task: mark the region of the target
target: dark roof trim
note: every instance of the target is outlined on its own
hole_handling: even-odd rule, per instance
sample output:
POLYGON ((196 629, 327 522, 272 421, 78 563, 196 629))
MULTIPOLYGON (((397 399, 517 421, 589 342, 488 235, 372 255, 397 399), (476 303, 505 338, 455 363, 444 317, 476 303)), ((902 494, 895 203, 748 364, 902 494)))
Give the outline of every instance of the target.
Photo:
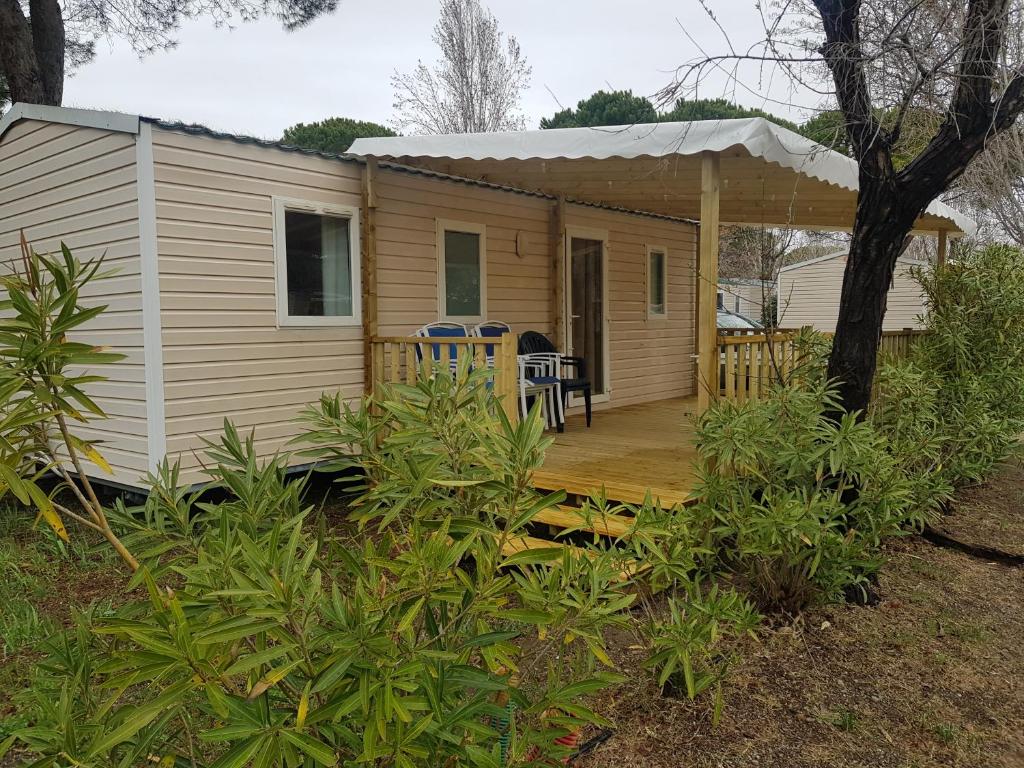
MULTIPOLYGON (((325 158, 330 160, 365 165, 368 157, 346 153, 335 153, 299 147, 282 142, 217 131, 201 125, 140 116, 141 121, 169 131, 230 141, 237 143, 325 158)), ((381 160, 377 167, 387 170, 521 195, 552 201, 557 199, 555 195, 533 190, 528 190, 481 180, 456 176, 432 170, 381 160)), ((565 201, 570 204, 677 223, 699 224, 694 220, 570 198, 565 201)))

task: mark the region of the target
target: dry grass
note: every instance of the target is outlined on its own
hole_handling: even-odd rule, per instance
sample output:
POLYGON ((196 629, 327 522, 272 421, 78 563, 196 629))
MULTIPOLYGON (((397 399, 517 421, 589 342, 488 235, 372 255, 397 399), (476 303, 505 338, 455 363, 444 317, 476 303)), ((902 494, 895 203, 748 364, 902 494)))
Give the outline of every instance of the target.
MULTIPOLYGON (((631 681, 609 692, 598 708, 616 722, 616 735, 579 765, 623 768, 673 766, 860 766, 906 768, 913 766, 1024 766, 1024 570, 997 565, 933 546, 914 536, 892 544, 880 580, 881 603, 877 607, 835 606, 811 612, 795 625, 772 628, 750 647, 727 683, 723 719, 712 729, 708 704, 666 699, 638 668, 643 652, 624 643, 616 650, 616 659, 631 681)), ((1024 471, 1008 466, 998 479, 962 495, 950 519, 959 535, 971 535, 972 542, 992 546, 1024 543, 1024 471)))

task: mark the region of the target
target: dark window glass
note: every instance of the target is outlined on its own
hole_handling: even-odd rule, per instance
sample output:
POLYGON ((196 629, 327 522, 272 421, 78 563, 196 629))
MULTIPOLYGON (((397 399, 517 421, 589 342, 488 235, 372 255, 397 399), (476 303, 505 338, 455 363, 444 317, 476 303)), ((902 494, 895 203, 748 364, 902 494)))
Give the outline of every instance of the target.
POLYGON ((445 314, 449 317, 482 317, 481 302, 480 234, 454 231, 444 231, 445 314))
POLYGON ((344 218, 285 210, 285 240, 287 271, 288 315, 297 317, 352 316, 352 296, 351 257, 349 245, 350 220, 344 218))
POLYGON ((649 256, 649 313, 656 315, 664 315, 666 311, 665 261, 665 253, 661 251, 650 251, 649 256))

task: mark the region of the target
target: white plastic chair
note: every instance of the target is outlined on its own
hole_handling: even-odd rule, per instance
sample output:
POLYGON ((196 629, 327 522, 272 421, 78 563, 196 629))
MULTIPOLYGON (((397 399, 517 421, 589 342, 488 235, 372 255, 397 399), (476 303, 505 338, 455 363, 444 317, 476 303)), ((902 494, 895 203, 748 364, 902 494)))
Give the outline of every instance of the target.
MULTIPOLYGON (((472 330, 473 335, 483 338, 498 338, 511 332, 510 325, 501 321, 486 321, 476 325, 472 330)), ((495 344, 485 344, 485 352, 486 364, 488 368, 493 368, 495 364, 495 344)))
POLYGON ((528 413, 527 396, 540 397, 545 423, 550 427, 556 427, 560 432, 564 430, 564 416, 561 386, 559 375, 561 368, 561 355, 557 353, 533 353, 518 356, 518 376, 520 407, 523 417, 528 413))

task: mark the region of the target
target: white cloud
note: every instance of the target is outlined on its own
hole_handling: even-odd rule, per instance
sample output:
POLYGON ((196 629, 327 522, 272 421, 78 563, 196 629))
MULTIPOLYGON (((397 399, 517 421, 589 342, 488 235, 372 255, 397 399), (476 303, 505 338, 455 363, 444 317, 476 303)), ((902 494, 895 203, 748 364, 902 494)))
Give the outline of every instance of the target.
MULTIPOLYGON (((177 48, 139 59, 122 40, 99 48, 98 57, 67 81, 65 105, 119 110, 206 124, 226 130, 276 139, 289 124, 337 115, 386 123, 392 116, 391 73, 411 69, 418 59, 433 60, 436 51, 430 38, 438 6, 429 0, 341 0, 339 11, 293 33, 284 32, 274 20, 264 20, 230 29, 214 27, 208 19, 188 22, 179 33, 177 48)), ((505 32, 516 35, 533 69, 532 83, 523 105, 531 126, 563 105, 570 106, 599 88, 630 88, 637 94, 650 95, 668 83, 674 67, 698 54, 679 24, 707 50, 722 53, 727 45, 695 0, 636 0, 627 4, 614 0, 487 0, 505 32)), ((753 0, 716 0, 716 11, 738 48, 763 33, 753 0)), ((727 95, 748 106, 761 107, 785 116, 800 117, 799 112, 758 97, 752 72, 748 89, 729 90, 725 77, 714 78, 700 95, 711 97, 727 95)), ((779 77, 770 91, 780 101, 794 100, 779 77)))

